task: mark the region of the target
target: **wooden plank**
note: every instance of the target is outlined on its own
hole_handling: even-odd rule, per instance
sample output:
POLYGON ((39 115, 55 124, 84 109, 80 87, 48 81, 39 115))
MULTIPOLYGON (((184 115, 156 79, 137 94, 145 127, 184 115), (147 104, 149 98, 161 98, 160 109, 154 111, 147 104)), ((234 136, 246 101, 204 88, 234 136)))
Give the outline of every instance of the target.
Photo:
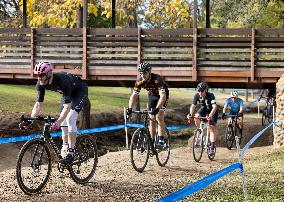
POLYGON ((218 59, 222 60, 227 59, 237 59, 239 60, 250 59, 250 54, 241 54, 243 53, 237 54, 229 54, 231 53, 225 54, 203 54, 199 53, 198 55, 198 59, 200 60, 213 59, 218 59))
POLYGON ((37 57, 49 57, 51 56, 63 58, 65 57, 66 58, 82 58, 83 56, 82 52, 80 52, 77 54, 73 54, 66 52, 68 53, 64 52, 66 53, 54 52, 50 52, 46 53, 39 51, 37 51, 37 57))
POLYGON ((146 47, 192 47, 192 43, 168 43, 152 42, 143 42, 143 46, 146 47))
POLYGON ((5 45, 20 46, 29 46, 30 44, 30 42, 28 41, 21 41, 7 42, 0 41, 0 45, 5 45))
POLYGON ((13 59, 7 58, 0 58, 0 63, 12 63, 21 62, 25 63, 26 62, 30 62, 30 58, 26 57, 28 58, 11 58, 13 59))
POLYGON ((28 28, 0 28, 0 34, 30 34, 30 29, 28 28))
POLYGON ((112 60, 113 59, 107 60, 101 60, 103 59, 96 60, 92 58, 91 57, 88 61, 89 64, 135 64, 135 65, 137 64, 137 60, 112 60))
POLYGON ((220 65, 235 66, 249 66, 250 68, 250 61, 199 61, 198 64, 203 65, 220 65))
POLYGON ((257 42, 256 45, 258 48, 272 48, 276 47, 283 48, 284 47, 284 43, 279 42, 275 43, 269 43, 257 42))
POLYGON ((23 35, 15 36, 1 36, 0 34, 0 41, 29 41, 30 39, 30 37, 28 36, 23 35))
POLYGON ((180 42, 185 43, 192 42, 193 40, 192 38, 178 37, 173 38, 173 37, 164 38, 152 37, 143 37, 142 40, 143 38, 143 42, 161 42, 159 43, 164 42, 175 42, 182 43, 180 42))
POLYGON ((192 29, 157 29, 153 28, 155 29, 142 29, 141 32, 142 35, 158 35, 156 36, 170 35, 174 36, 181 35, 190 35, 188 36, 192 35, 193 32, 192 29))
POLYGON ((65 35, 67 36, 56 36, 50 35, 52 36, 36 36, 35 41, 40 42, 44 42, 48 41, 52 42, 57 41, 71 42, 73 41, 82 42, 82 36, 76 36, 78 37, 71 36, 65 35))
POLYGON ((88 46, 89 48, 92 47, 137 47, 137 43, 135 42, 122 42, 110 43, 108 42, 104 43, 94 42, 92 43, 88 42, 88 46))
MULTIPOLYGON (((39 46, 76 46, 80 47, 82 46, 82 42, 57 42, 59 41, 49 42, 35 41, 36 45, 39 46)), ((0 43, 1 45, 1 41, 0 43)))
POLYGON ((82 34, 82 28, 36 28, 36 31, 37 35, 41 35, 52 34, 56 35, 63 34, 73 35, 77 35, 81 36, 82 34))
POLYGON ((190 59, 192 56, 188 54, 151 54, 145 53, 144 52, 143 57, 153 57, 168 58, 183 58, 190 59))
POLYGON ((284 42, 284 37, 268 37, 270 38, 266 37, 257 37, 256 40, 256 42, 271 42, 275 43, 280 42, 284 42))
POLYGON ((278 49, 270 48, 257 48, 256 52, 259 53, 284 53, 284 48, 276 48, 278 49))
POLYGON ((119 36, 108 36, 110 37, 102 36, 104 37, 98 36, 93 36, 91 37, 87 37, 89 43, 90 42, 137 42, 137 36, 135 37, 134 35, 133 37, 123 36, 117 37, 119 36))
POLYGON ((284 58, 284 54, 280 55, 282 54, 257 54, 256 57, 257 60, 283 60, 284 58))
POLYGON ((232 72, 233 75, 236 72, 244 71, 248 71, 248 72, 250 71, 250 67, 236 67, 232 68, 234 67, 224 66, 220 67, 216 66, 206 66, 202 67, 203 66, 199 67, 199 70, 202 71, 206 71, 211 72, 209 71, 228 72, 232 72))
POLYGON ((104 54, 88 54, 88 57, 95 58, 103 58, 107 57, 112 58, 112 57, 119 58, 127 58, 125 59, 130 58, 137 58, 137 54, 118 54, 114 53, 112 54, 108 54, 102 53, 104 54))
POLYGON ((30 46, 24 47, 19 47, 15 46, 17 47, 0 47, 0 52, 1 50, 4 51, 12 51, 15 52, 13 51, 21 52, 19 51, 28 52, 26 51, 30 52, 30 46))
POLYGON ((232 49, 234 48, 228 48, 218 49, 214 48, 216 49, 212 48, 200 48, 199 47, 198 52, 203 53, 229 53, 227 52, 234 53, 250 53, 250 48, 241 48, 243 49, 238 48, 232 49))
POLYGON ((213 77, 211 76, 220 77, 250 77, 250 71, 245 71, 229 72, 212 71, 198 71, 198 75, 204 77, 213 77))
POLYGON ((92 28, 94 29, 89 29, 89 31, 88 35, 115 35, 132 36, 137 36, 137 29, 135 28, 125 28, 121 29, 117 28, 118 29, 112 28, 92 28))
POLYGON ((63 46, 49 47, 41 46, 37 46, 36 48, 37 52, 59 52, 57 53, 64 52, 82 52, 82 47, 76 47, 72 46, 74 47, 63 46))
MULTIPOLYGON (((76 66, 81 66, 82 62, 82 60, 77 60, 63 59, 61 58, 51 59, 49 57, 48 61, 53 64, 55 65, 56 64, 63 64, 65 65, 70 64, 74 64, 76 66)), ((41 61, 44 58, 36 58, 35 61, 36 63, 41 61)))
POLYGON ((222 29, 208 28, 204 28, 202 29, 198 29, 198 34, 207 35, 249 35, 251 34, 251 30, 249 29, 240 28, 230 29, 222 29))
POLYGON ((247 37, 216 37, 208 38, 200 37, 198 38, 199 42, 204 43, 210 43, 214 42, 221 43, 225 43, 229 42, 236 43, 234 42, 241 43, 245 43, 250 42, 251 39, 247 37))
POLYGON ((30 74, 30 69, 28 68, 0 68, 0 74, 9 74, 7 73, 12 74, 18 73, 25 74, 30 74))
POLYGON ((257 29, 256 31, 256 35, 258 36, 277 35, 284 35, 284 29, 282 28, 277 28, 279 29, 275 28, 271 28, 267 29, 257 29))
POLYGON ((167 48, 151 47, 143 47, 142 49, 144 53, 151 52, 159 52, 164 53, 162 52, 175 53, 184 53, 191 54, 192 52, 192 47, 183 47, 171 48, 167 48))
POLYGON ((274 66, 278 67, 276 66, 283 67, 284 67, 284 61, 283 60, 281 61, 272 61, 274 62, 270 61, 256 61, 256 65, 259 66, 273 66, 276 67, 274 66))
POLYGON ((283 71, 271 71, 267 70, 265 71, 257 70, 256 73, 256 77, 281 77, 284 73, 284 68, 283 71))
POLYGON ((238 47, 236 48, 242 47, 246 48, 250 47, 250 44, 248 43, 199 43, 198 46, 201 47, 213 47, 218 48, 216 47, 223 48, 227 48, 238 47))
POLYGON ((111 48, 113 47, 108 48, 94 47, 88 47, 88 53, 103 52, 101 51, 111 52, 115 51, 116 52, 136 52, 138 51, 136 47, 119 47, 111 48))
POLYGON ((15 53, 7 52, 0 52, 0 56, 3 57, 11 57, 9 56, 16 57, 30 57, 31 54, 29 53, 13 52, 15 53))

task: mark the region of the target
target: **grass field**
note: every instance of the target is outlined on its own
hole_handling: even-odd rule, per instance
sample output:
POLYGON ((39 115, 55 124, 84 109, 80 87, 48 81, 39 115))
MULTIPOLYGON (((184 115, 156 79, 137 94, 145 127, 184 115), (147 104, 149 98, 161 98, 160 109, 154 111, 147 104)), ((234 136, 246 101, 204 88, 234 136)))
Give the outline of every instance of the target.
MULTIPOLYGON (((262 155, 256 155, 252 157, 247 158, 244 162, 244 169, 246 176, 247 187, 248 197, 248 201, 257 202, 261 201, 266 202, 277 202, 284 201, 284 177, 283 173, 284 157, 284 149, 275 149, 271 151, 262 155)), ((236 171, 229 174, 219 180, 215 183, 199 192, 193 195, 184 201, 227 201, 229 202, 244 201, 241 177, 239 173, 236 171)))
MULTIPOLYGON (((0 84, 0 110, 6 112, 30 112, 34 104, 37 94, 35 86, 19 85, 14 85, 0 84)), ((128 101, 131 94, 131 88, 117 87, 89 87, 89 97, 91 104, 91 108, 93 112, 112 111, 122 111, 124 107, 128 107, 128 101)), ((170 88, 170 98, 168 106, 169 109, 176 108, 182 105, 187 104, 191 104, 193 96, 195 92, 194 89, 178 89, 170 88)), ((58 93, 47 90, 44 103, 44 113, 58 112, 61 95, 58 93)), ((217 99, 217 103, 223 105, 226 97, 228 97, 228 93, 224 94, 225 93, 214 92, 217 99)), ((146 108, 147 98, 147 91, 142 89, 140 98, 141 104, 141 108, 146 108)))

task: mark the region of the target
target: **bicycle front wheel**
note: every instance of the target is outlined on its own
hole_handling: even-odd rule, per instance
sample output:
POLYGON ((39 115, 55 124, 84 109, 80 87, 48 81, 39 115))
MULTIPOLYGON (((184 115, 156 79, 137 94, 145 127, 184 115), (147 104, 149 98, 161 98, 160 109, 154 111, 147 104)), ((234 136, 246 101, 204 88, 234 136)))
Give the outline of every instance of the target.
POLYGON ((170 153, 170 134, 168 130, 167 129, 166 127, 165 132, 166 132, 164 136, 164 145, 162 149, 158 151, 157 155, 156 156, 157 161, 159 166, 164 167, 167 163, 169 159, 170 153))
POLYGON ((90 135, 82 135, 77 137, 75 149, 74 159, 69 168, 70 175, 73 180, 77 183, 82 184, 87 183, 93 176, 95 172, 98 160, 98 155, 97 146, 96 144, 90 135))
POLYGON ((130 153, 131 163, 134 169, 139 172, 143 172, 147 164, 149 159, 150 145, 149 141, 150 141, 147 135, 147 131, 143 128, 139 129, 137 129, 134 133, 131 140, 130 151, 130 153))
POLYGON ((25 143, 20 152, 17 160, 16 167, 16 176, 18 184, 21 190, 26 194, 31 195, 39 192, 43 189, 47 182, 49 178, 51 171, 51 158, 50 151, 45 142, 41 139, 34 139, 25 143))
POLYGON ((203 134, 201 130, 199 129, 198 128, 195 132, 193 142, 193 156, 195 161, 198 162, 201 160, 204 148, 203 146, 204 142, 203 134))
POLYGON ((230 151, 232 147, 234 142, 234 132, 232 124, 229 124, 227 127, 225 135, 226 146, 230 151))

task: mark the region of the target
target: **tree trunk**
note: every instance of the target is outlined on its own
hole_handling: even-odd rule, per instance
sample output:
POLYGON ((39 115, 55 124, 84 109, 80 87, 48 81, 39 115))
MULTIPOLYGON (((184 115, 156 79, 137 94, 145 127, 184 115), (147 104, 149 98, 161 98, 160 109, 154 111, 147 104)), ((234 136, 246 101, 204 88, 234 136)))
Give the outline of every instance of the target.
POLYGON ((77 123, 78 129, 89 129, 90 127, 90 114, 91 104, 89 98, 87 98, 86 102, 83 109, 79 114, 78 119, 78 125, 77 123))

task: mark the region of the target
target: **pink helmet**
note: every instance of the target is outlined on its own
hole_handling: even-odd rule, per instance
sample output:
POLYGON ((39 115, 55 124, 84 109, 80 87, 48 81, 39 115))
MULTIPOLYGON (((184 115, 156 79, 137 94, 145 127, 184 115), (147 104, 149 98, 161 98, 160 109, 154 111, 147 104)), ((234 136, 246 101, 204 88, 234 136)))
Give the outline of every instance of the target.
POLYGON ((43 61, 39 62, 39 63, 35 65, 34 72, 35 75, 44 74, 46 74, 52 71, 54 67, 53 66, 52 64, 46 61, 43 61))

